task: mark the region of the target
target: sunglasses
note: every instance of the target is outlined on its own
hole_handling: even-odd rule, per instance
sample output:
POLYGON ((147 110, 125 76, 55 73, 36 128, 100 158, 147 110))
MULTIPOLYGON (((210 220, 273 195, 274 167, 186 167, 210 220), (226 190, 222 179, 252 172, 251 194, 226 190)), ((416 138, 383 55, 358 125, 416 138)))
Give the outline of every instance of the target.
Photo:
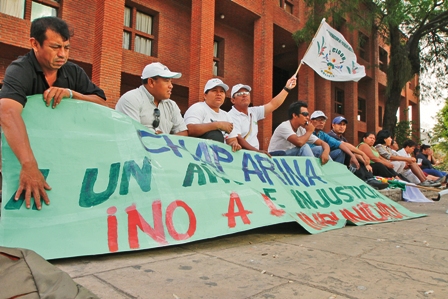
POLYGON ((305 117, 309 116, 309 112, 300 112, 299 114, 303 115, 305 117))
POLYGON ((250 94, 250 92, 246 91, 242 91, 244 92, 238 92, 233 95, 236 96, 242 96, 246 95, 246 96, 250 94))
POLYGON ((155 108, 154 111, 154 118, 155 118, 152 124, 152 125, 154 129, 158 127, 160 123, 160 110, 157 108, 155 108))

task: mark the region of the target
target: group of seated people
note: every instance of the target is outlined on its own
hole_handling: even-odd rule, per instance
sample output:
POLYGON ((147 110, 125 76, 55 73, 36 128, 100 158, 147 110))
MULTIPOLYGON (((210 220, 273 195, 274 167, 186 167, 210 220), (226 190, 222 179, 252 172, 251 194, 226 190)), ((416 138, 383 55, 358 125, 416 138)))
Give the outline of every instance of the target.
POLYGON ((250 86, 242 84, 238 84, 232 87, 231 92, 232 109, 228 112, 220 109, 226 98, 226 93, 230 88, 222 80, 215 78, 209 79, 204 88, 204 99, 194 104, 187 109, 183 118, 180 110, 175 101, 170 99, 173 86, 172 79, 181 78, 181 73, 171 71, 164 65, 159 62, 154 62, 145 67, 141 75, 142 82, 141 86, 122 95, 116 105, 115 109, 133 118, 158 134, 174 134, 209 139, 226 143, 231 146, 234 152, 242 148, 267 153, 260 149, 257 136, 258 132, 258 121, 263 119, 283 103, 290 90, 296 86, 296 76, 289 78, 281 92, 268 103, 261 106, 251 107, 250 86))
MULTIPOLYGON (((348 143, 344 136, 347 120, 339 115, 333 120, 332 129, 328 134, 322 132, 328 117, 321 111, 308 112, 306 103, 300 101, 292 103, 288 110, 289 119, 280 124, 274 132, 267 151, 260 149, 258 138, 258 122, 282 105, 288 94, 296 85, 295 75, 288 80, 284 88, 265 105, 251 107, 251 87, 244 84, 237 84, 231 88, 230 96, 233 107, 228 113, 220 109, 225 100, 229 86, 216 77, 205 83, 203 99, 189 107, 183 118, 176 102, 170 99, 173 87, 172 80, 181 77, 181 73, 171 71, 163 64, 156 62, 146 66, 141 74, 142 85, 122 95, 117 103, 115 109, 131 117, 156 133, 172 134, 217 140, 229 144, 233 151, 244 149, 255 151, 271 156, 285 155, 316 156, 324 164, 331 159, 345 164, 360 178, 377 189, 388 187, 374 179, 374 175, 403 178, 420 184, 432 186, 446 180, 446 173, 438 171, 431 166, 432 153, 429 147, 423 145, 416 158, 422 160, 421 166, 414 163, 416 159, 408 156, 415 144, 403 144, 403 150, 396 153, 389 149, 389 135, 366 134, 363 143, 356 147, 348 143)), ((14 196, 15 201, 24 193, 27 208, 31 208, 31 197, 34 197, 37 209, 41 209, 42 203, 50 204, 47 192, 51 187, 41 172, 31 146, 22 113, 29 95, 42 94, 45 105, 54 109, 66 98, 86 101, 107 106, 105 92, 93 83, 81 67, 69 61, 70 39, 73 33, 65 21, 56 17, 42 17, 32 21, 30 31, 30 52, 14 61, 7 67, 0 92, 0 125, 7 141, 21 166, 17 191, 14 196)))
POLYGON ((413 140, 406 140, 401 150, 395 147, 390 131, 382 130, 375 134, 371 132, 364 134, 362 142, 356 147, 348 142, 344 135, 348 122, 342 115, 333 119, 331 132, 323 132, 328 117, 321 111, 317 110, 310 115, 306 103, 299 101, 292 103, 288 109, 288 119, 280 124, 273 133, 267 151, 261 150, 257 136, 258 132, 258 121, 263 119, 281 105, 290 91, 296 84, 295 76, 290 78, 281 92, 265 105, 252 107, 250 95, 251 87, 243 84, 238 84, 232 87, 231 94, 232 109, 228 112, 220 109, 225 100, 229 87, 221 80, 217 78, 210 79, 204 86, 204 100, 190 106, 183 117, 175 101, 170 99, 173 86, 172 79, 181 78, 181 73, 171 71, 163 64, 156 62, 148 65, 143 69, 141 86, 124 94, 118 101, 115 109, 131 117, 156 133, 174 134, 209 139, 226 143, 231 146, 233 151, 244 149, 256 151, 272 156, 308 156, 320 158, 322 165, 331 160, 344 164, 358 177, 376 189, 384 189, 389 185, 376 180, 375 176, 394 178, 427 187, 437 187, 446 182, 446 173, 432 168, 432 152, 429 146, 422 145, 421 152, 412 157, 416 144, 413 140), (417 164, 417 158, 423 162, 417 164))

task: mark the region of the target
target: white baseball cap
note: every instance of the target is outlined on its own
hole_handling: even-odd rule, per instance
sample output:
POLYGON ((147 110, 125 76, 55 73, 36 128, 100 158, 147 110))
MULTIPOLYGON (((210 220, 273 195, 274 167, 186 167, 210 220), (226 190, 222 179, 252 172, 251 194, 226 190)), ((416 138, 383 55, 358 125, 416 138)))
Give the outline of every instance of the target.
POLYGON ((234 95, 234 94, 239 91, 239 90, 243 88, 249 91, 249 92, 251 91, 251 87, 247 85, 239 84, 232 86, 231 95, 232 99, 234 95))
POLYGON ((145 79, 154 77, 158 76, 164 78, 179 78, 183 75, 181 73, 173 72, 172 72, 164 65, 159 62, 154 62, 152 63, 147 65, 143 70, 142 74, 141 79, 145 79))
POLYGON ((326 115, 321 111, 319 110, 314 111, 311 115, 310 118, 311 119, 315 119, 321 117, 325 117, 323 118, 328 119, 326 115))
POLYGON ((208 90, 215 88, 214 87, 218 86, 222 87, 225 91, 228 91, 229 87, 221 80, 217 78, 209 79, 205 86, 204 91, 205 94, 208 90))

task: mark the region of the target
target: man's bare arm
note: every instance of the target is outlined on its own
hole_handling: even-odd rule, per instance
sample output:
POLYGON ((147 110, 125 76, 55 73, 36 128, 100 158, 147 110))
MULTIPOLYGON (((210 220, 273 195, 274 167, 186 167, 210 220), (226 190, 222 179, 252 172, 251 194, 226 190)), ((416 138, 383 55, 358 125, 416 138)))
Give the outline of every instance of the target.
POLYGON ((15 199, 18 200, 22 192, 25 191, 25 199, 26 207, 30 209, 30 199, 32 195, 34 197, 37 209, 41 209, 41 197, 47 205, 49 203, 49 199, 45 190, 50 190, 51 188, 47 183, 41 172, 39 171, 37 162, 31 148, 26 129, 21 114, 23 107, 19 102, 6 98, 0 99, 0 124, 6 139, 9 145, 19 161, 22 168, 20 173, 18 190, 15 195, 15 199))
POLYGON ((71 95, 73 99, 76 99, 94 103, 105 106, 107 106, 105 100, 100 97, 96 95, 85 95, 67 88, 55 87, 50 87, 49 89, 45 90, 43 94, 44 100, 47 106, 49 106, 53 98, 54 100, 52 106, 54 108, 61 102, 63 98, 70 98, 71 95))
MULTIPOLYGON (((268 103, 264 105, 265 115, 265 116, 271 113, 275 110, 281 105, 282 105, 288 94, 288 92, 283 89, 282 89, 279 94, 275 97, 268 103)), ((292 89, 296 86, 296 77, 294 76, 287 81, 286 86, 287 88, 292 89)))

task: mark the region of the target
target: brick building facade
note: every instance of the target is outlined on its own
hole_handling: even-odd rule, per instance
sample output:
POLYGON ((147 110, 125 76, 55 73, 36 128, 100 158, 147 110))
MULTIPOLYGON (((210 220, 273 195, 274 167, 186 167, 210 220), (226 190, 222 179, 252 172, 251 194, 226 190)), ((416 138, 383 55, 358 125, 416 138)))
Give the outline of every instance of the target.
MULTIPOLYGON (((0 6, 0 83, 4 77, 5 70, 11 61, 29 51, 29 34, 30 20, 39 14, 53 13, 67 21, 73 28, 75 33, 71 40, 70 60, 82 66, 95 83, 105 90, 108 104, 113 109, 121 94, 140 85, 140 75, 145 65, 158 60, 174 71, 182 72, 182 78, 173 80, 174 86, 172 99, 176 101, 183 112, 192 104, 203 99, 203 87, 208 79, 217 76, 230 86, 241 82, 252 86, 252 100, 255 105, 263 105, 281 90, 287 80, 295 71, 308 46, 304 43, 298 47, 290 36, 305 25, 305 3, 301 0, 266 0, 262 1, 242 0, 80 0, 76 1, 56 0, 8 0, 17 7, 12 12, 5 6, 0 6)), ((330 119, 343 114, 350 122, 345 136, 356 145, 365 131, 379 131, 385 100, 386 75, 382 68, 387 64, 387 48, 370 32, 350 31, 344 27, 338 28, 355 50, 359 63, 366 67, 367 76, 358 82, 333 82, 322 79, 309 66, 303 65, 298 75, 298 85, 289 95, 284 105, 260 123, 259 139, 262 148, 267 148, 273 129, 287 117, 287 108, 292 101, 301 100, 308 102, 310 111, 323 110, 330 119)), ((400 109, 400 119, 413 120, 414 128, 419 128, 419 103, 413 91, 418 83, 416 79, 408 83, 402 93, 403 100, 400 109)), ((222 109, 227 110, 232 107, 228 98, 222 109)), ((326 131, 331 127, 328 121, 326 131)))

